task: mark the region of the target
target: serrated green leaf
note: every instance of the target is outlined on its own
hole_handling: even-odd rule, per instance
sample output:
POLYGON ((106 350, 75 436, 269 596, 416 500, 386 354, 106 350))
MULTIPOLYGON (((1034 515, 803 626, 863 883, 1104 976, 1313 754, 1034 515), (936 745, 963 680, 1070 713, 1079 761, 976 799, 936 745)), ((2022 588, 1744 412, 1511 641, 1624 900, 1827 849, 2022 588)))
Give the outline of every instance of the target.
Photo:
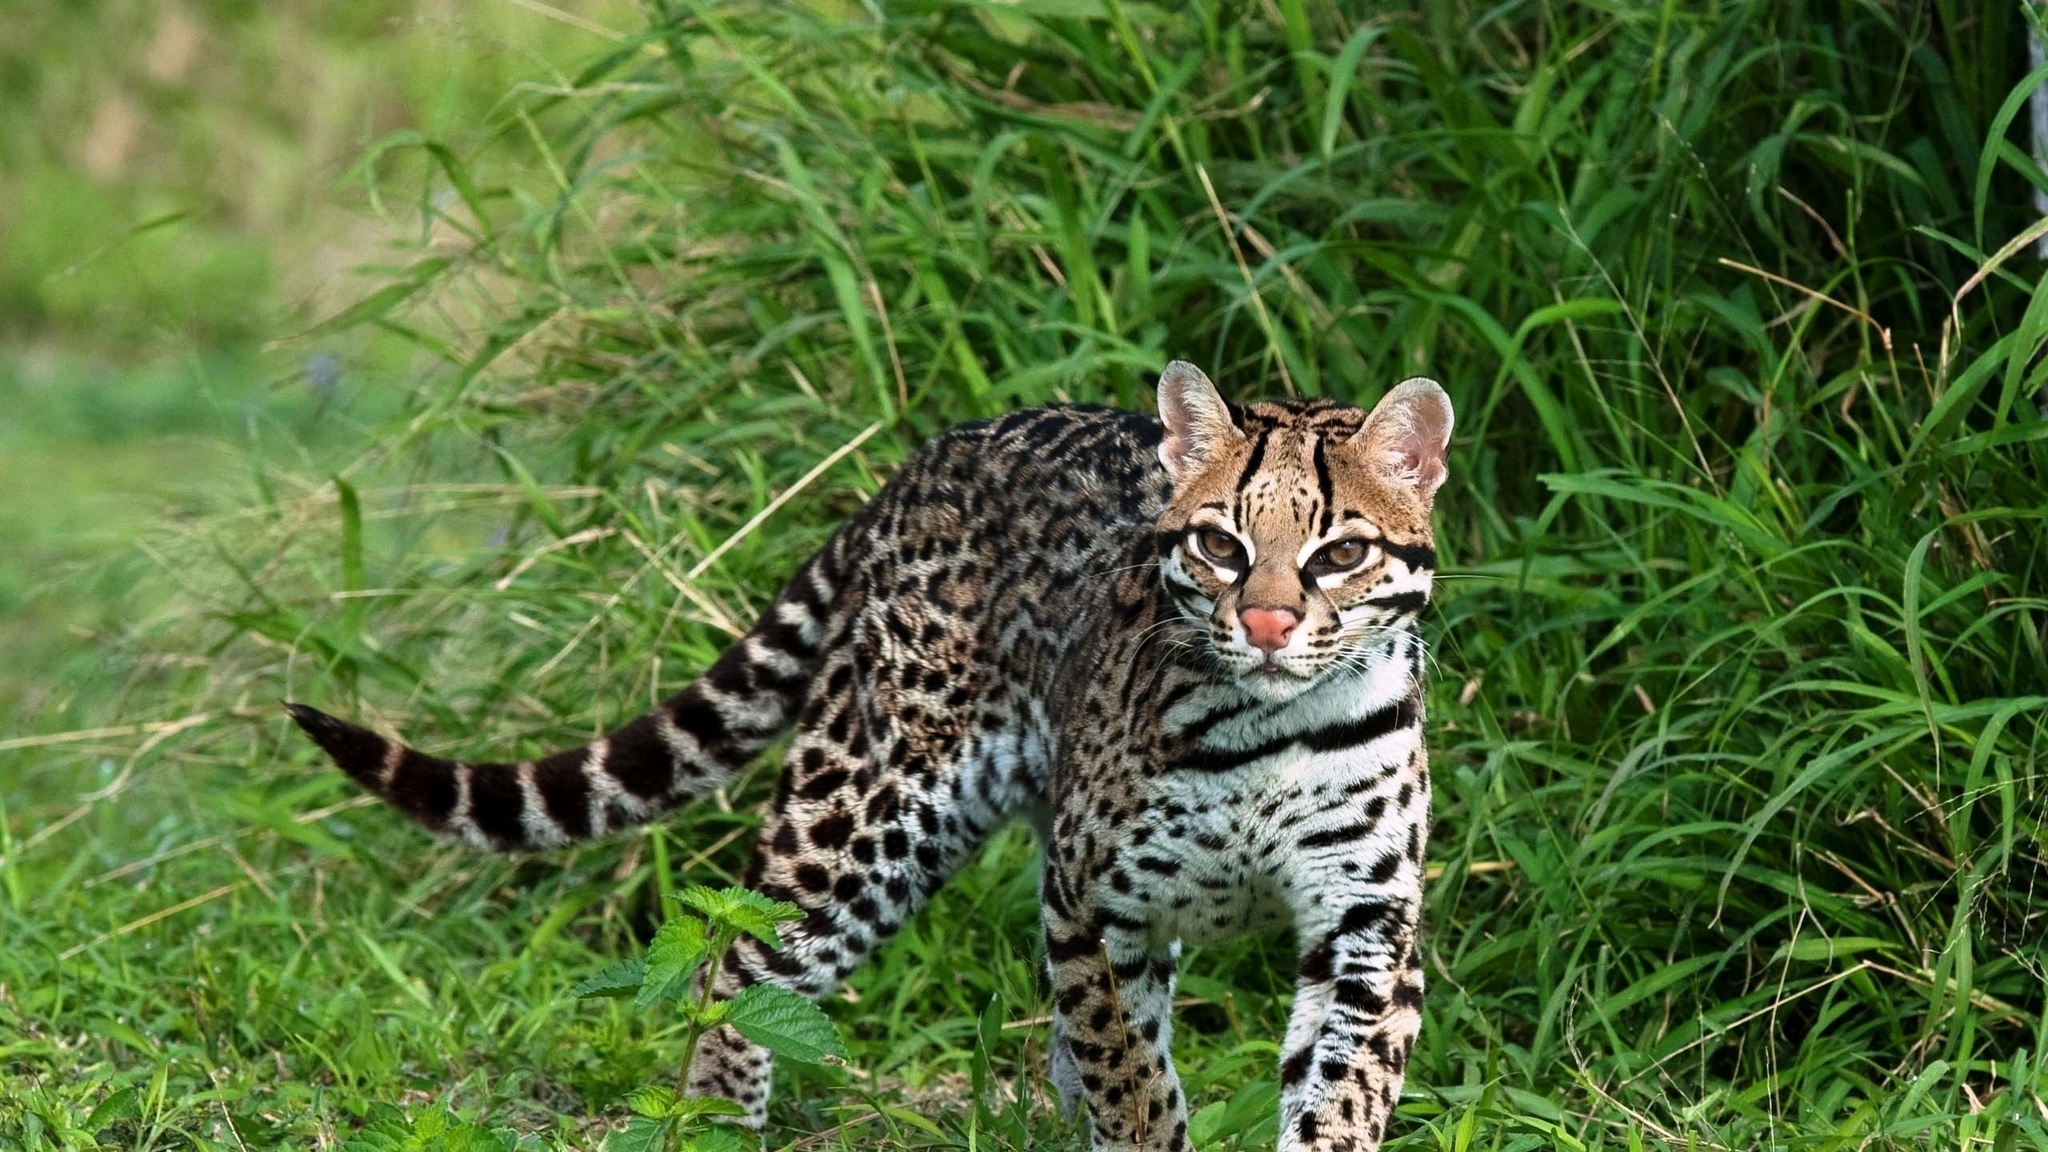
POLYGON ((668 995, 688 990, 687 979, 704 958, 709 949, 705 923, 694 916, 677 916, 663 925, 650 944, 646 960, 645 978, 635 1001, 636 1010, 645 1010, 668 995))
POLYGON ((666 1120, 659 1120, 636 1116, 628 1122, 625 1128, 608 1136, 603 1145, 605 1152, 663 1152, 671 1123, 666 1120))
POLYGON ((664 1086, 650 1085, 634 1089, 626 1094, 625 1100, 630 1110, 638 1116, 657 1119, 665 1119, 675 1115, 680 1097, 674 1090, 664 1086))
POLYGON ((364 1125, 358 1132, 342 1145, 342 1152, 400 1152, 411 1137, 411 1124, 399 1109, 385 1102, 373 1102, 370 1106, 364 1125))
POLYGON ((802 908, 785 901, 777 901, 747 889, 735 887, 716 889, 693 885, 672 897, 704 915, 713 925, 752 936, 779 950, 783 947, 774 924, 801 920, 806 914, 802 908))
POLYGON ((638 957, 613 964, 578 984, 571 992, 574 998, 621 997, 633 994, 644 984, 646 976, 646 962, 638 957))
POLYGON ((789 990, 770 985, 756 985, 748 988, 732 1001, 725 1021, 743 1035, 767 1048, 778 1056, 804 1063, 821 1063, 826 1056, 845 1057, 845 1050, 834 1023, 811 1001, 789 990))
POLYGON ((747 1109, 736 1102, 720 1097, 690 1097, 682 1101, 675 1112, 680 1118, 691 1119, 702 1117, 743 1117, 748 1114, 747 1109))
POLYGON ((686 962, 704 955, 708 948, 707 923, 694 916, 680 915, 664 923, 650 942, 647 959, 650 967, 686 962))
POLYGON ((745 1152, 759 1147, 758 1137, 733 1125, 715 1125, 693 1134, 684 1140, 681 1146, 682 1152, 745 1152))
POLYGON ((441 1108, 429 1110, 410 1120, 399 1110, 384 1104, 373 1104, 365 1126, 341 1147, 344 1152, 516 1152, 518 1135, 509 1129, 492 1129, 465 1120, 441 1108))
POLYGON ((514 1152, 517 1138, 506 1132, 489 1129, 479 1124, 461 1123, 442 1135, 431 1145, 436 1152, 514 1152))
POLYGON ((365 1125, 367 1127, 396 1124, 401 1131, 410 1131, 410 1123, 405 1113, 395 1105, 381 1101, 375 1101, 370 1104, 367 1110, 365 1125))

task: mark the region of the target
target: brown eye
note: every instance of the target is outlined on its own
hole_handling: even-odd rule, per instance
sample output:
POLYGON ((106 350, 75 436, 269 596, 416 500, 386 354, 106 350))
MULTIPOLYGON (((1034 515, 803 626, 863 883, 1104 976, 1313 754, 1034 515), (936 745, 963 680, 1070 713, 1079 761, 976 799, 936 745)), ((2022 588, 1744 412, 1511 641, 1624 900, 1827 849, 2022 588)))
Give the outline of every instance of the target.
POLYGON ((1211 528, 1199 530, 1196 535, 1198 549, 1206 558, 1219 565, 1234 566, 1241 564, 1244 557, 1242 546, 1232 534, 1216 529, 1211 528))
POLYGON ((1365 559, 1369 546, 1359 539, 1348 539, 1335 542, 1321 549, 1314 558, 1314 565, 1325 571, 1341 571, 1355 567, 1365 559))

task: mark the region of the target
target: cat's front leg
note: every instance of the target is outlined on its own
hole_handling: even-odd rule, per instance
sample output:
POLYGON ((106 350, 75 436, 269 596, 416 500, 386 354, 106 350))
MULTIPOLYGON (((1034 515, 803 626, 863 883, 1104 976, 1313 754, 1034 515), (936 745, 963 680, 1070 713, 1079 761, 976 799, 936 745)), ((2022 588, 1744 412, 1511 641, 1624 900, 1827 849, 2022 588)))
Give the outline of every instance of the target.
POLYGON ((1056 1052, 1052 1063, 1063 1097, 1076 1092, 1087 1103, 1093 1148, 1100 1152, 1184 1152, 1188 1148, 1185 1103, 1170 1057, 1172 995, 1179 954, 1178 943, 1158 944, 1142 934, 1106 925, 1099 914, 1073 909, 1056 910, 1048 900, 1043 923, 1054 994, 1056 1052))
POLYGON ((1302 948, 1297 989, 1283 1051, 1281 1077, 1283 1092, 1279 1146, 1282 1152, 1372 1152, 1379 1148, 1401 1089, 1408 1058, 1419 1029, 1423 982, 1417 946, 1419 866, 1415 896, 1374 893, 1322 904, 1297 925, 1302 948))

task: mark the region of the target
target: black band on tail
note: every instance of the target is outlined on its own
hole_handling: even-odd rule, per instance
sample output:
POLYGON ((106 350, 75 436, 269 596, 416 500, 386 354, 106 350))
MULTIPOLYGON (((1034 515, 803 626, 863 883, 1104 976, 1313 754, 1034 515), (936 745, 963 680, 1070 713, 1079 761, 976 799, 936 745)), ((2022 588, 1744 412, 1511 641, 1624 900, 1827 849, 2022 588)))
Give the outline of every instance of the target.
POLYGON ((484 847, 511 850, 549 847, 575 842, 647 821, 664 810, 713 790, 764 749, 791 720, 819 662, 835 583, 827 576, 828 553, 804 565, 748 636, 730 646, 697 682, 619 729, 586 745, 520 763, 469 763, 431 756, 300 703, 284 704, 294 721, 355 781, 428 829, 484 847))

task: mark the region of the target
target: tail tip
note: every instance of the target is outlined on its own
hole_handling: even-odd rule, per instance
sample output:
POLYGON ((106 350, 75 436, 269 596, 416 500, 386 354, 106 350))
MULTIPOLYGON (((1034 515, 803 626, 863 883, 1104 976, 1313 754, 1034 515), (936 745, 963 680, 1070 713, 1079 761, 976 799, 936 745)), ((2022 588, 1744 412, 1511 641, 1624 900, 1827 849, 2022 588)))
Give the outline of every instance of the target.
POLYGON ((359 775, 382 761, 387 745, 385 739, 375 733, 327 714, 310 706, 290 701, 282 701, 283 706, 296 724, 341 767, 352 775, 359 775))
POLYGON ((325 733, 332 733, 347 727, 342 721, 308 705, 288 700, 281 702, 283 707, 297 725, 308 734, 317 740, 325 733))

